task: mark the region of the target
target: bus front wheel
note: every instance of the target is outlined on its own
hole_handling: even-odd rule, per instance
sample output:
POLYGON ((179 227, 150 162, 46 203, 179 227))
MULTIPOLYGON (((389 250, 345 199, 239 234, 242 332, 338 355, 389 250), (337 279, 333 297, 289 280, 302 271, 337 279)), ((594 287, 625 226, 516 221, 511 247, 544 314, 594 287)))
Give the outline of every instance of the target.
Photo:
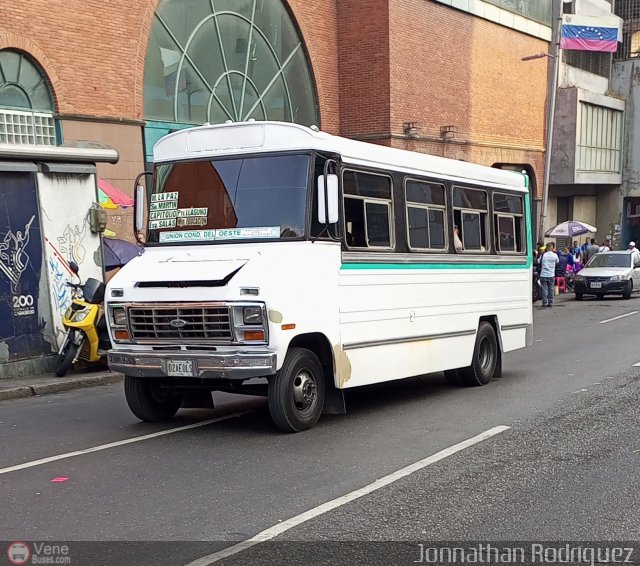
POLYGON ((494 377, 499 358, 497 338, 493 326, 489 323, 483 320, 480 324, 476 338, 472 363, 469 367, 460 370, 460 377, 463 385, 468 386, 479 386, 487 384, 494 377))
POLYGON ((299 432, 314 427, 322 412, 325 394, 325 383, 322 367, 316 355, 309 350, 302 348, 292 348, 286 355, 282 368, 269 380, 268 389, 268 404, 270 413, 275 425, 281 430, 287 432, 299 432))

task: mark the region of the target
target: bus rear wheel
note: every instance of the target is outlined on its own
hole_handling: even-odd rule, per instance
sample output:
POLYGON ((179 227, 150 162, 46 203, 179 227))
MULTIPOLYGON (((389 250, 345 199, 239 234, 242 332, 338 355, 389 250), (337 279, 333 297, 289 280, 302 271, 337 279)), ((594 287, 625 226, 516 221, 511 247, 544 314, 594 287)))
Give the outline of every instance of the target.
POLYGON ((460 374, 461 383, 466 386, 479 386, 486 385, 494 377, 499 359, 497 338, 493 326, 489 323, 485 321, 480 323, 476 339, 473 356, 472 363, 469 367, 459 370, 460 374))
POLYGON ((317 356, 309 350, 302 348, 292 348, 286 355, 282 368, 269 380, 268 389, 268 406, 274 424, 281 430, 285 432, 299 432, 313 427, 319 419, 323 409, 325 393, 325 384, 323 371, 317 356))

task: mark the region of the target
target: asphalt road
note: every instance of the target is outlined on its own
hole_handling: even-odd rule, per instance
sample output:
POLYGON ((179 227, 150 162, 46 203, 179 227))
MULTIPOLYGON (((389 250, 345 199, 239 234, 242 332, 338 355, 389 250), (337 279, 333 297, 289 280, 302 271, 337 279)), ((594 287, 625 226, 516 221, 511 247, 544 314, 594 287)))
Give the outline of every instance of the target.
MULTIPOLYGON (((454 540, 640 540, 638 407, 640 350, 638 343, 640 297, 626 301, 615 299, 564 302, 535 312, 534 346, 505 356, 504 377, 480 389, 450 388, 440 374, 348 392, 348 415, 323 417, 316 429, 295 435, 281 435, 271 423, 263 399, 217 395, 215 411, 184 410, 171 425, 143 425, 128 412, 120 384, 0 403, 0 480, 3 502, 0 518, 0 540, 55 541, 169 541, 152 545, 109 544, 72 546, 73 564, 184 564, 264 532, 270 540, 224 558, 223 564, 343 563, 346 555, 351 563, 410 563, 419 558, 419 541, 454 540), (510 428, 421 466, 375 490, 374 481, 501 425, 510 428), (401 558, 398 548, 350 541, 406 541, 401 558), (28 463, 94 447, 102 449, 34 464, 28 463), (332 508, 324 513, 317 507, 333 500, 332 508), (356 499, 352 492, 363 488, 369 491, 356 499), (148 435, 138 441, 120 445, 125 440, 148 435), (306 521, 297 516, 312 509, 306 521), (349 493, 348 501, 333 501, 349 493)), ((199 565, 210 563, 220 555, 200 560, 199 565)))

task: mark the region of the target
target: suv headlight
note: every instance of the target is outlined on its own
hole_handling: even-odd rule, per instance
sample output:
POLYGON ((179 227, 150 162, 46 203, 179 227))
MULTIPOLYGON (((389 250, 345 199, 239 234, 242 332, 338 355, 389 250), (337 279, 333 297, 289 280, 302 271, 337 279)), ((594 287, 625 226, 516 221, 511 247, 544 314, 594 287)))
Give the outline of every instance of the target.
POLYGON ((112 320, 114 326, 126 326, 127 322, 126 317, 126 312, 124 307, 114 307, 111 312, 112 320))
POLYGON ((244 307, 243 312, 243 321, 245 325, 263 325, 262 307, 244 307))

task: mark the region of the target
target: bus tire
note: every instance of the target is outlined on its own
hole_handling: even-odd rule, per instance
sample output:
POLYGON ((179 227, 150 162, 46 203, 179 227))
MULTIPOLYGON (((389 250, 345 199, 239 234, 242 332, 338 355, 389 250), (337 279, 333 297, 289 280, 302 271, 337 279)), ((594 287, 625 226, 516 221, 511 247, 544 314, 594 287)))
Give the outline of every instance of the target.
POLYGON ((325 393, 325 380, 321 364, 317 357, 312 351, 302 348, 292 348, 286 355, 282 368, 268 382, 268 406, 274 424, 281 430, 285 432, 299 432, 313 427, 319 419, 323 409, 325 393))
POLYGON ((174 392, 170 390, 161 389, 153 380, 132 376, 125 376, 125 396, 129 407, 133 414, 139 419, 145 422, 160 422, 172 420, 181 405, 182 398, 174 392))
POLYGON ((472 364, 468 367, 460 370, 460 376, 462 384, 466 386, 479 386, 486 385, 494 376, 498 362, 498 345, 496 335, 493 326, 486 321, 482 321, 479 326, 474 349, 472 364))

